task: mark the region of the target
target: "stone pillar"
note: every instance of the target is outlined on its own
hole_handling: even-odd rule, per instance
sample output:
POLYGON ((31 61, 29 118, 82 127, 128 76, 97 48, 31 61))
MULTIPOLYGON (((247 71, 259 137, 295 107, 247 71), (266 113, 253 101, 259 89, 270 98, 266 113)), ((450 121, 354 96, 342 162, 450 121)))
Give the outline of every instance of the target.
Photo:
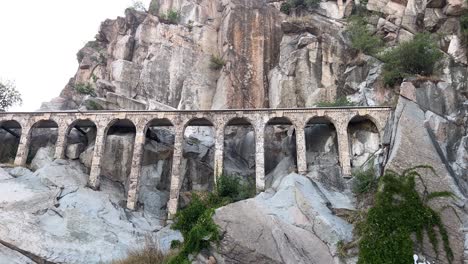
POLYGON ((351 175, 351 166, 350 162, 351 162, 350 158, 349 141, 347 130, 347 126, 345 125, 336 125, 337 133, 338 144, 338 148, 340 164, 342 169, 342 173, 344 177, 350 177, 351 175))
POLYGON ((296 124, 296 140, 297 160, 298 173, 301 174, 306 174, 307 172, 307 168, 306 149, 305 130, 305 126, 303 123, 300 123, 296 124))
POLYGON ((167 207, 168 211, 168 219, 173 219, 177 211, 178 205, 179 194, 180 190, 181 182, 180 166, 183 158, 182 153, 183 141, 184 137, 183 132, 184 134, 184 127, 185 126, 182 125, 174 127, 175 135, 174 148, 171 177, 170 191, 170 195, 167 207))
POLYGON ((258 193, 264 191, 265 189, 265 173, 264 166, 265 162, 264 149, 265 123, 257 123, 255 129, 255 137, 256 151, 255 155, 256 175, 256 189, 258 193))
POLYGON ((30 139, 31 135, 31 126, 27 125, 29 126, 23 126, 22 129, 22 133, 20 139, 20 143, 19 143, 14 163, 15 166, 24 166, 26 163, 29 152, 30 139))
POLYGON ((59 126, 57 130, 57 137, 55 153, 55 159, 63 159, 65 156, 65 148, 67 144, 67 137, 66 133, 67 131, 67 127, 65 126, 59 126))
POLYGON ((144 127, 138 128, 136 133, 131 166, 131 170, 129 178, 129 187, 127 199, 127 208, 134 211, 137 207, 138 196, 140 175, 141 175, 141 165, 145 142, 146 138, 145 133, 145 129, 144 127))
POLYGON ((217 178, 222 175, 223 171, 224 145, 224 124, 217 124, 216 131, 215 143, 214 170, 214 181, 216 185, 217 178))
POLYGON ((104 152, 105 148, 105 139, 106 137, 105 132, 105 128, 103 127, 98 127, 95 141, 94 150, 93 156, 91 164, 91 168, 89 180, 89 185, 92 189, 97 190, 99 189, 100 184, 101 162, 101 158, 104 152))

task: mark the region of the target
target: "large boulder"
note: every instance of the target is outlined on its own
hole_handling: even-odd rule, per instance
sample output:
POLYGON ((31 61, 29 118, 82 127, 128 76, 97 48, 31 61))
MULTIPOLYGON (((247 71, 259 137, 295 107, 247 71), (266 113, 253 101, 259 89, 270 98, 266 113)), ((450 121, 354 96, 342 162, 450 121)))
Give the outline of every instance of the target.
MULTIPOLYGON (((461 231, 465 228, 464 226, 468 219, 466 213, 458 208, 464 204, 463 197, 465 196, 461 193, 460 188, 466 188, 466 182, 458 180, 447 168, 448 164, 444 163, 443 153, 438 151, 438 146, 435 140, 428 131, 424 124, 425 118, 424 112, 416 103, 400 97, 399 102, 395 111, 394 129, 390 155, 386 168, 399 172, 418 165, 430 165, 435 169, 435 175, 428 170, 422 173, 418 183, 418 189, 430 192, 442 192, 447 191, 452 193, 457 197, 453 198, 440 198, 432 200, 429 204, 436 210, 441 212, 441 218, 447 230, 451 248, 454 255, 454 263, 463 263, 464 259, 465 237, 461 231)), ((423 249, 425 254, 430 259, 435 260, 437 257, 429 242, 425 241, 423 249)), ((437 261, 441 263, 447 263, 443 249, 439 247, 440 258, 437 261)))
MULTIPOLYGON (((166 253, 172 240, 183 240, 180 232, 164 228, 160 234, 161 223, 139 212, 131 212, 122 207, 126 198, 123 188, 113 182, 103 179, 101 186, 101 191, 97 192, 85 187, 88 177, 82 165, 77 161, 57 160, 44 166, 36 171, 7 181, 0 181, 0 204, 2 208, 0 215, 2 222, 0 226, 0 236, 1 240, 12 245, 16 248, 36 256, 40 259, 57 263, 109 263, 114 260, 124 258, 129 251, 138 249, 144 246, 146 241, 151 240, 166 253)), ((20 261, 22 257, 10 256, 14 253, 2 254, 6 250, 0 246, 0 263, 32 263, 20 261)))
POLYGON ((50 145, 48 146, 39 148, 31 162, 31 169, 36 170, 48 164, 52 161, 54 156, 55 150, 54 146, 50 145))
POLYGON ((103 158, 101 160, 101 174, 115 181, 125 184, 130 173, 131 168, 131 164, 133 153, 134 142, 135 134, 131 133, 118 133, 116 134, 108 135, 106 138, 105 150, 103 154, 103 158))
POLYGON ((330 192, 318 183, 307 178, 293 173, 280 179, 276 189, 272 189, 253 198, 239 202, 217 209, 213 218, 216 224, 220 226, 223 236, 217 254, 217 260, 223 263, 319 263, 325 264, 338 263, 337 242, 342 241, 351 241, 353 228, 351 224, 333 214, 330 208, 353 209, 352 202, 347 196, 341 193, 330 192))

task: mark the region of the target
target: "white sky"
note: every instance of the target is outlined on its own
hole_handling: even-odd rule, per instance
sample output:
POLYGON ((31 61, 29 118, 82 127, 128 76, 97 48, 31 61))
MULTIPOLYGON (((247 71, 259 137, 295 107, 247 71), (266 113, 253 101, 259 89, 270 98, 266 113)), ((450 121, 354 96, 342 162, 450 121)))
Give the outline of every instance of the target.
MULTIPOLYGON (((100 23, 108 18, 114 19, 118 16, 123 16, 125 8, 131 6, 133 0, 0 0, 0 80, 11 80, 16 82, 17 89, 22 93, 23 105, 19 107, 15 107, 9 110, 24 111, 33 111, 38 109, 42 103, 58 96, 60 92, 77 70, 78 64, 76 58, 76 52, 88 41, 93 40, 98 31, 100 23)), ((145 7, 150 0, 144 0, 145 7)))

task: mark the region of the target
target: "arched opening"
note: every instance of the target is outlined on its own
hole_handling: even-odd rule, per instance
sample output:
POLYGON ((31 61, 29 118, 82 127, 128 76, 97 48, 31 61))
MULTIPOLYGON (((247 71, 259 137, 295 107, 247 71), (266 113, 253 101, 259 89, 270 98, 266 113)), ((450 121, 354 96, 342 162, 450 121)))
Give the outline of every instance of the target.
POLYGON ((312 178, 319 180, 321 182, 328 183, 334 187, 345 188, 341 180, 341 170, 339 162, 338 142, 336 129, 333 123, 327 117, 314 117, 307 122, 305 129, 306 152, 307 166, 309 174, 312 178))
POLYGON ((189 200, 186 194, 192 191, 196 191, 200 192, 211 191, 214 189, 214 142, 215 130, 212 122, 205 118, 195 118, 186 124, 184 131, 184 136, 182 153, 183 157, 181 166, 182 186, 180 194, 179 205, 180 207, 184 207, 189 200))
POLYGON ((121 184, 124 188, 126 193, 128 190, 128 181, 131 170, 133 151, 135 141, 136 129, 134 123, 127 119, 117 119, 112 121, 106 129, 105 140, 105 145, 103 155, 101 158, 101 178, 105 178, 115 183, 121 184))
POLYGON ((6 121, 0 121, 0 140, 1 144, 0 151, 0 163, 8 163, 13 164, 18 148, 20 141, 22 130, 21 125, 17 121, 11 120, 6 121))
POLYGON ((138 201, 142 206, 146 216, 154 217, 158 219, 165 220, 167 215, 166 205, 169 199, 171 176, 171 172, 174 147, 174 139, 175 135, 172 123, 167 119, 153 119, 147 124, 145 134, 146 136, 143 151, 142 165, 139 183, 139 194, 138 201))
POLYGON ((348 125, 348 132, 350 151, 351 167, 353 171, 358 170, 366 170, 374 167, 380 146, 380 138, 378 129, 374 122, 367 116, 356 116, 351 119, 348 125))
POLYGON ((91 166, 93 156, 94 152, 94 148, 97 130, 96 126, 94 122, 88 119, 81 119, 73 122, 69 127, 66 134, 65 157, 71 160, 79 160, 87 168, 89 173, 91 166))
POLYGON ((265 127, 265 132, 264 137, 265 141, 264 145, 265 171, 265 187, 268 188, 274 185, 274 182, 280 179, 288 174, 297 170, 296 138, 295 131, 295 127, 289 119, 284 117, 276 117, 269 120, 265 127))
POLYGON ((234 118, 227 123, 224 129, 223 175, 230 177, 237 177, 241 180, 242 184, 250 187, 255 191, 255 150, 255 133, 254 128, 250 122, 244 118, 234 118))
POLYGON ((33 170, 37 170, 53 160, 55 153, 55 145, 57 140, 58 134, 58 126, 56 122, 52 120, 40 120, 33 125, 30 131, 29 149, 28 153, 27 162, 26 162, 33 170))

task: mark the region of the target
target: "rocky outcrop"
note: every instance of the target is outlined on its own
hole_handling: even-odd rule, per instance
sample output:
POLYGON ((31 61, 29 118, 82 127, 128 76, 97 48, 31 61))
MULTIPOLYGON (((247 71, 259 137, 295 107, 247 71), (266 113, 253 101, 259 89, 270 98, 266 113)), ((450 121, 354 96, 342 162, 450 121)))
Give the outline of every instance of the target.
MULTIPOLYGON (((100 193, 85 187, 88 177, 84 172, 84 168, 76 161, 57 160, 44 166, 33 173, 29 171, 21 176, 11 179, 0 179, 0 188, 2 195, 0 199, 0 215, 2 222, 0 229, 1 240, 13 245, 17 248, 41 258, 56 263, 93 263, 108 262, 125 256, 129 250, 136 249, 141 246, 150 238, 164 250, 169 250, 171 240, 182 240, 180 233, 163 228, 159 222, 144 216, 139 212, 132 212, 124 210, 120 205, 125 198, 123 188, 109 181, 104 180, 100 193)), ((9 251, 3 254, 7 250, 0 246, 0 263, 28 263, 21 254, 9 251)), ((12 175, 16 175, 11 169, 7 169, 12 175)))
POLYGON ((220 227, 223 234, 223 239, 216 254, 217 260, 226 263, 338 263, 337 242, 342 241, 350 241, 352 237, 352 225, 332 213, 331 208, 353 209, 352 202, 345 194, 330 192, 318 183, 307 178, 293 173, 277 180, 274 184, 274 188, 254 198, 232 204, 217 210, 214 216, 214 220, 220 227))

